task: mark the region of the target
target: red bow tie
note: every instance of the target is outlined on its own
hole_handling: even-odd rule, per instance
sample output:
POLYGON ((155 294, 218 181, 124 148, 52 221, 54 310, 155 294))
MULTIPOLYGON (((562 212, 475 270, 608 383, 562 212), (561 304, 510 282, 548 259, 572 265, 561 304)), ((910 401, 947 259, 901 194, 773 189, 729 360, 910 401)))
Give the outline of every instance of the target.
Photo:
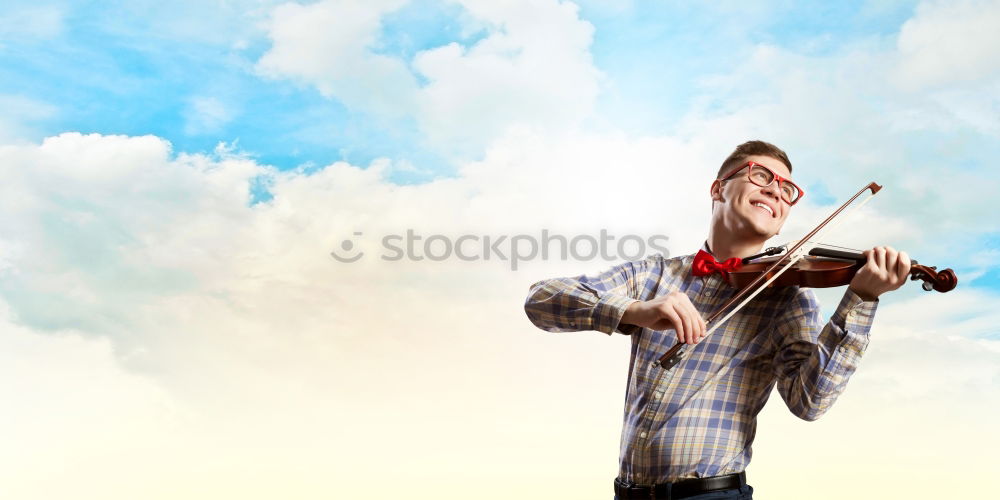
POLYGON ((694 259, 692 266, 692 273, 696 276, 703 276, 708 275, 714 272, 719 272, 724 278, 728 276, 728 272, 738 270, 742 265, 742 259, 735 257, 726 260, 720 263, 710 254, 703 250, 699 250, 694 259))

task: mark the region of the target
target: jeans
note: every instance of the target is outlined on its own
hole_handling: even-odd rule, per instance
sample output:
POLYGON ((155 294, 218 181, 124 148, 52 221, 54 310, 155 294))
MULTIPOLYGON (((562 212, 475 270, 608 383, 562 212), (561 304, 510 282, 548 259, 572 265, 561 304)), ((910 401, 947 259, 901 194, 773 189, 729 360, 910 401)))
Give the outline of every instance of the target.
MULTIPOLYGON (((753 487, 749 485, 741 486, 743 487, 704 493, 684 498, 684 500, 752 500, 753 487)), ((614 500, 620 500, 616 494, 614 500)))

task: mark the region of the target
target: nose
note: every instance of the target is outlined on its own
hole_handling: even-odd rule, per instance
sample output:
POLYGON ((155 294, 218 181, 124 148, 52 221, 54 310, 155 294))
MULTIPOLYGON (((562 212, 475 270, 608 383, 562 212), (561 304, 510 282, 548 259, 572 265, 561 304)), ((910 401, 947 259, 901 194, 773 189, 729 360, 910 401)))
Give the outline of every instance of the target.
POLYGON ((779 186, 778 187, 779 182, 775 179, 769 185, 761 187, 760 192, 768 195, 775 199, 775 201, 780 203, 781 201, 779 186))

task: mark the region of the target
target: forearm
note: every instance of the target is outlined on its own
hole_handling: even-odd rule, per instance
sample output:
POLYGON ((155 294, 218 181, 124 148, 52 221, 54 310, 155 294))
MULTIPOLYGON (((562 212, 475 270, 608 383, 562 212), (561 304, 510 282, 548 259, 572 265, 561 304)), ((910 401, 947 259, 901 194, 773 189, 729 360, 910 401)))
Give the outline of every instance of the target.
POLYGON ((847 382, 856 370, 869 341, 869 334, 877 302, 863 300, 856 294, 848 289, 831 318, 824 326, 813 341, 799 333, 788 331, 782 335, 786 340, 776 354, 775 364, 778 371, 778 389, 792 413, 806 420, 815 420, 827 411, 846 388, 847 382))
POLYGON ((532 324, 544 330, 552 332, 594 330, 609 334, 616 331, 627 334, 635 332, 639 328, 622 323, 622 318, 630 304, 643 299, 648 294, 646 284, 659 261, 654 256, 641 261, 628 262, 594 275, 548 279, 537 282, 531 286, 524 305, 525 312, 532 324))
POLYGON ((620 326, 627 326, 621 323, 621 319, 628 307, 635 299, 618 291, 599 291, 582 287, 570 278, 555 278, 541 281, 533 285, 524 306, 529 320, 537 327, 551 332, 594 330, 609 334, 613 332, 620 326))

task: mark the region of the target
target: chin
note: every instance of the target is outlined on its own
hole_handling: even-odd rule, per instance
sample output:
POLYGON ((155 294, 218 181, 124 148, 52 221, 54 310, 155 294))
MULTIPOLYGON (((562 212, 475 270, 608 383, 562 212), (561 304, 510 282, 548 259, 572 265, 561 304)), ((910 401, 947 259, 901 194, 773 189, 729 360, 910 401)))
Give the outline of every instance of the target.
POLYGON ((779 228, 756 225, 750 225, 747 229, 748 237, 752 237, 755 239, 767 240, 775 236, 779 233, 779 228))
POLYGON ((743 234, 757 238, 770 238, 777 234, 780 229, 768 224, 763 224, 759 219, 749 219, 743 229, 744 229, 743 234))
POLYGON ((764 228, 762 228, 753 224, 748 224, 732 232, 739 235, 740 239, 750 240, 768 239, 777 233, 770 232, 764 228))

